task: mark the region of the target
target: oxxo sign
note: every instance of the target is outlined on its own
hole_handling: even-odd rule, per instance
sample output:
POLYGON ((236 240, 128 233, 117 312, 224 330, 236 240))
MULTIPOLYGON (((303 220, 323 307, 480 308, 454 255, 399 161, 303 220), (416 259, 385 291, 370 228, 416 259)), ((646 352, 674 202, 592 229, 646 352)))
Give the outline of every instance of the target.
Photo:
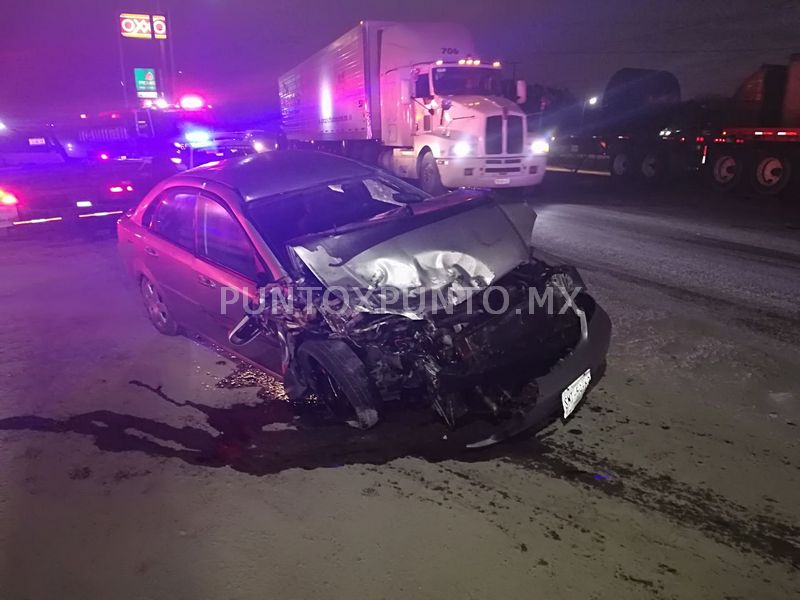
POLYGON ((120 16, 120 25, 121 35, 124 37, 144 39, 158 39, 162 40, 167 38, 167 28, 165 16, 161 15, 122 13, 120 16))

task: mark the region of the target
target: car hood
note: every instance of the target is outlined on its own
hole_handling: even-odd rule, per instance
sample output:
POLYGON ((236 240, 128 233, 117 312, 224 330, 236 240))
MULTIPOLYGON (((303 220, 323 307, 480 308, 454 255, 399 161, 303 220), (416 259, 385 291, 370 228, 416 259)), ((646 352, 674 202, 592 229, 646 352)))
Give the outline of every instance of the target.
POLYGON ((529 243, 536 214, 524 204, 503 205, 490 198, 463 192, 455 192, 420 204, 403 207, 374 219, 341 229, 304 237, 289 243, 290 249, 327 288, 338 288, 348 294, 355 290, 376 292, 370 304, 358 303, 353 308, 364 312, 401 314, 411 318, 423 318, 417 300, 436 294, 453 305, 461 303, 474 293, 491 285, 498 279, 529 259, 529 243), (377 301, 387 295, 388 289, 404 301, 377 301))

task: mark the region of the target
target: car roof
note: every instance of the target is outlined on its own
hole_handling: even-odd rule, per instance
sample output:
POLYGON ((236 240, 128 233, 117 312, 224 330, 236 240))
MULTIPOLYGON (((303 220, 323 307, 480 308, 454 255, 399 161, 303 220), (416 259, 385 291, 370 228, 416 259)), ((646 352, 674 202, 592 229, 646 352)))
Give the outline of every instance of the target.
POLYGON ((186 171, 181 175, 196 177, 217 182, 237 190, 245 202, 274 195, 306 188, 334 180, 368 175, 376 173, 376 169, 346 158, 321 152, 300 150, 286 150, 265 152, 203 165, 186 171))

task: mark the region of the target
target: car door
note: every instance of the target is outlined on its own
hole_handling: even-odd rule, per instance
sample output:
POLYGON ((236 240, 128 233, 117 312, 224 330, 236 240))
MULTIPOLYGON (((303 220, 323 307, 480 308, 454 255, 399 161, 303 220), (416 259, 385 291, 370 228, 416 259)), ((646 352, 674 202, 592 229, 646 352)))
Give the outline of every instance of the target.
POLYGON ((257 306, 258 293, 256 278, 265 279, 269 273, 234 214, 227 209, 223 200, 203 190, 198 197, 197 212, 197 259, 195 276, 200 296, 199 307, 202 312, 203 326, 202 333, 215 342, 236 352, 274 372, 280 372, 280 348, 277 340, 263 333, 246 345, 233 347, 228 340, 228 334, 247 313, 248 306, 257 306))
POLYGON ((178 322, 191 328, 195 326, 197 313, 196 302, 195 267, 195 213, 198 189, 182 187, 168 189, 158 195, 145 212, 142 223, 145 231, 141 245, 146 275, 156 284, 173 316, 178 322))

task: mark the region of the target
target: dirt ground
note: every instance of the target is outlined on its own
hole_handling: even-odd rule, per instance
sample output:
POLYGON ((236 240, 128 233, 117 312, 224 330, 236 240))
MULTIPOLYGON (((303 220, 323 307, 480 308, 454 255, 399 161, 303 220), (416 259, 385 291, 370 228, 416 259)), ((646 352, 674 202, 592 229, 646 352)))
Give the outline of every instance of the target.
POLYGON ((333 598, 616 598, 781 599, 800 596, 800 312, 800 218, 783 207, 724 202, 692 190, 661 194, 619 193, 571 183, 552 185, 533 201, 539 213, 534 239, 540 254, 561 256, 578 265, 592 291, 610 314, 615 328, 606 374, 567 423, 555 423, 537 436, 525 436, 483 451, 469 451, 426 410, 390 413, 378 427, 365 433, 293 414, 280 399, 280 385, 191 339, 161 337, 146 321, 134 288, 121 270, 113 238, 103 232, 87 237, 54 232, 0 240, 0 592, 2 600, 333 598))

